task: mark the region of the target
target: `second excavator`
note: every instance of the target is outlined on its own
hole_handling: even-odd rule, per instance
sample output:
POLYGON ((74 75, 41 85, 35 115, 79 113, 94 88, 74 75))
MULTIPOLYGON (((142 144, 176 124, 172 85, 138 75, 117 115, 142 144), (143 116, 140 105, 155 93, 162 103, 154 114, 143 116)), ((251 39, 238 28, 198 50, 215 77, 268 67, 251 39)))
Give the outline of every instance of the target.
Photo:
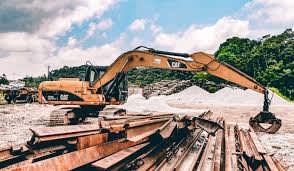
POLYGON ((204 71, 210 74, 234 83, 243 87, 251 89, 264 95, 264 99, 263 110, 257 115, 251 118, 249 123, 255 131, 274 133, 278 131, 281 126, 281 120, 275 117, 273 113, 269 112, 270 101, 267 88, 259 83, 249 76, 233 67, 227 64, 222 63, 209 54, 202 52, 198 52, 190 54, 184 53, 179 53, 157 50, 143 46, 139 46, 133 50, 124 53, 120 56, 108 67, 101 67, 89 66, 86 71, 85 80, 83 81, 68 79, 63 79, 56 81, 46 81, 41 83, 38 90, 39 102, 56 105, 79 105, 79 107, 70 109, 67 113, 71 121, 76 122, 84 119, 89 115, 94 113, 98 114, 106 105, 118 105, 125 102, 128 94, 127 89, 127 72, 138 67, 157 68, 175 70, 188 71, 195 72, 204 71), (269 124, 267 128, 262 125, 264 124, 269 124))

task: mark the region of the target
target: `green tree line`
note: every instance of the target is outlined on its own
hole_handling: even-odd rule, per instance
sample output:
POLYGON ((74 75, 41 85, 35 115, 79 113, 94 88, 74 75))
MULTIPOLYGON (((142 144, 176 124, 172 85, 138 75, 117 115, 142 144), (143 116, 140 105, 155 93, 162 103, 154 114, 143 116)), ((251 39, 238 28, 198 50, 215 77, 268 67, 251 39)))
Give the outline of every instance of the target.
POLYGON ((225 42, 221 44, 215 55, 219 60, 227 63, 233 66, 246 73, 254 78, 263 85, 276 88, 281 94, 293 100, 294 98, 294 32, 290 29, 288 29, 281 34, 274 36, 265 36, 260 40, 250 40, 250 39, 234 37, 229 39, 225 42))

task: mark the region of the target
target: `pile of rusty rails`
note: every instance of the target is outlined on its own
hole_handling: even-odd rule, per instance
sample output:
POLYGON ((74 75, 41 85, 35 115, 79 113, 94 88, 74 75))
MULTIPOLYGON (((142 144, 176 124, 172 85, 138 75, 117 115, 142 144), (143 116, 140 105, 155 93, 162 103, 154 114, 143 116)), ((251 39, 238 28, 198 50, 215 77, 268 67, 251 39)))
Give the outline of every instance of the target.
POLYGON ((13 147, 0 151, 0 168, 4 170, 85 170, 183 170, 200 170, 198 171, 211 170, 217 171, 224 170, 244 170, 248 171, 259 170, 266 170, 278 171, 287 170, 272 155, 266 152, 254 131, 250 129, 245 129, 233 123, 226 123, 221 117, 217 117, 209 111, 200 114, 188 114, 156 113, 146 115, 144 114, 129 114, 122 116, 103 116, 99 118, 98 124, 65 126, 38 128, 31 128, 33 136, 25 145, 18 147, 13 147))

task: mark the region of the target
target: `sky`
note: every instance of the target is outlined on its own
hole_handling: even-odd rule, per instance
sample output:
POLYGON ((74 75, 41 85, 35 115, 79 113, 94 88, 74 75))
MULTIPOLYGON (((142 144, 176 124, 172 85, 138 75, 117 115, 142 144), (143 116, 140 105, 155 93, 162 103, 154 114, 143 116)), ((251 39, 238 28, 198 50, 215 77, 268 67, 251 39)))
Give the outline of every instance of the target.
POLYGON ((56 69, 65 65, 70 66, 84 65, 88 60, 95 65, 109 65, 122 53, 133 49, 139 45, 143 45, 157 49, 187 53, 199 51, 214 53, 222 42, 231 37, 236 36, 244 38, 258 39, 264 35, 282 33, 285 29, 294 27, 294 0, 208 0, 204 1, 196 0, 0 0, 0 74, 5 73, 9 79, 16 79, 28 76, 39 76, 47 73, 47 66, 56 69))

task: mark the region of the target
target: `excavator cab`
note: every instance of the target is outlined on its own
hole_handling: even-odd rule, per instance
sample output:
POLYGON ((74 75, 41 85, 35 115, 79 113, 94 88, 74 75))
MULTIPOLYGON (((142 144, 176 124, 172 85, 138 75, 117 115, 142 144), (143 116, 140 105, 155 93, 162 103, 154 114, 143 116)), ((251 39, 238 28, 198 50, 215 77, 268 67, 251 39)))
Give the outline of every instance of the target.
MULTIPOLYGON (((107 84, 98 89, 96 93, 99 94, 104 94, 107 101, 111 101, 113 98, 117 100, 122 103, 126 101, 127 99, 128 91, 128 87, 127 74, 122 72, 119 73, 118 72, 114 79, 107 84)), ((89 86, 92 87, 96 82, 100 80, 100 79, 107 70, 108 66, 97 66, 89 65, 86 70, 85 77, 85 81, 89 81, 89 86)))
POLYGON ((91 88, 94 85, 95 81, 100 79, 102 75, 106 72, 107 68, 107 66, 95 66, 89 65, 86 70, 85 77, 85 81, 88 81, 91 88))

